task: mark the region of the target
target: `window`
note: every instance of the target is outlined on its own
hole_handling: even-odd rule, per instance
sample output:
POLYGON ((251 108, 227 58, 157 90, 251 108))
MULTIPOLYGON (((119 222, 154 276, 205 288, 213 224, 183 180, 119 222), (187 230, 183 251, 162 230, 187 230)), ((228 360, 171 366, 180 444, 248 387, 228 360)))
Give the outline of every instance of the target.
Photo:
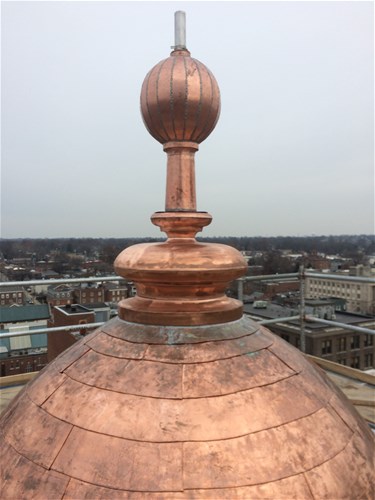
POLYGON ((365 355, 365 368, 369 368, 373 367, 373 354, 371 353, 365 355))
POLYGON ((342 337, 338 339, 338 351, 346 351, 346 338, 344 337, 342 337))
POLYGON ((289 335, 287 334, 281 334, 281 338, 288 342, 289 342, 289 335))
POLYGON ((348 364, 347 363, 345 358, 340 359, 338 362, 340 363, 338 364, 344 365, 348 364))
POLYGON ((355 335, 350 338, 350 347, 352 350, 355 349, 359 349, 360 345, 360 337, 359 335, 355 335))
POLYGON ((332 351, 332 341, 330 340, 326 340, 322 341, 322 355, 326 354, 330 354, 332 351))
POLYGON ((369 334, 366 334, 364 338, 364 347, 372 346, 373 344, 373 335, 369 334))
POLYGON ((13 293, 12 296, 14 298, 16 298, 16 293, 13 293))

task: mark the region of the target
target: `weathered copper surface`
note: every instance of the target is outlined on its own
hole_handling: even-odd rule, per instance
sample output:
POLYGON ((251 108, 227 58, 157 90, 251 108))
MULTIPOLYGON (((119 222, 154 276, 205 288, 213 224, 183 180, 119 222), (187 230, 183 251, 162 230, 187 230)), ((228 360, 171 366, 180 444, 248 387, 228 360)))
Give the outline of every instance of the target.
POLYGON ((200 143, 211 133, 217 122, 220 112, 220 92, 215 78, 205 65, 197 60, 190 57, 190 52, 186 50, 178 50, 171 53, 170 57, 160 62, 149 72, 144 81, 141 93, 141 112, 146 127, 152 136, 163 144, 169 141, 189 141, 200 143))
POLYGON ((372 498, 374 483, 374 441, 370 431, 339 390, 333 387, 324 374, 292 347, 247 318, 231 323, 197 327, 160 327, 134 324, 116 319, 85 338, 50 364, 20 395, 8 408, 1 421, 4 444, 2 448, 2 498, 165 498, 173 499, 194 498, 229 499, 233 498, 304 499, 372 498), (114 341, 113 353, 108 347, 114 341))

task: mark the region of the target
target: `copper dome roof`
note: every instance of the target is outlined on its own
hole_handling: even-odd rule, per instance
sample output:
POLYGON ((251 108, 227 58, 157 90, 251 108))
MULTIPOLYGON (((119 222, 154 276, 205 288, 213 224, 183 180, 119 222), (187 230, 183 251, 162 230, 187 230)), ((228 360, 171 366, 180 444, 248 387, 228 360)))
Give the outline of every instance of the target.
MULTIPOLYGON (((368 427, 339 390, 296 349, 242 315, 241 303, 225 296, 226 283, 245 272, 246 264, 238 252, 223 245, 209 245, 196 242, 195 234, 212 221, 208 213, 195 211, 194 156, 197 146, 191 136, 178 141, 169 137, 164 147, 168 156, 166 211, 154 214, 151 220, 169 235, 167 241, 152 245, 138 245, 125 250, 116 260, 116 271, 135 280, 138 296, 120 303, 119 316, 83 339, 54 360, 15 399, 1 418, 1 499, 147 498, 166 499, 210 498, 215 499, 303 499, 374 498, 374 441, 368 427)), ((181 107, 173 123, 182 123, 187 108, 181 107)))
POLYGON ((340 499, 373 498, 373 440, 369 429, 339 390, 314 366, 295 349, 263 328, 246 319, 220 325, 197 327, 162 327, 136 324, 114 319, 72 347, 53 362, 20 394, 2 417, 1 470, 3 478, 2 498, 22 499, 145 498, 170 499, 204 498, 219 499, 340 499))

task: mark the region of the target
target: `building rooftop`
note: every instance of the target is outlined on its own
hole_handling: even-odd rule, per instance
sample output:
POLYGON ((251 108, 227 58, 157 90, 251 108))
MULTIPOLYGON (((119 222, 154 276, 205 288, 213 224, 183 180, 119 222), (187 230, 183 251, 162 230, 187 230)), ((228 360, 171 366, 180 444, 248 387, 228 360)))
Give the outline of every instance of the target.
POLYGON ((21 306, 15 305, 7 307, 0 307, 0 323, 8 323, 28 321, 34 321, 38 320, 47 319, 50 317, 50 312, 48 304, 43 304, 39 305, 31 305, 21 306))

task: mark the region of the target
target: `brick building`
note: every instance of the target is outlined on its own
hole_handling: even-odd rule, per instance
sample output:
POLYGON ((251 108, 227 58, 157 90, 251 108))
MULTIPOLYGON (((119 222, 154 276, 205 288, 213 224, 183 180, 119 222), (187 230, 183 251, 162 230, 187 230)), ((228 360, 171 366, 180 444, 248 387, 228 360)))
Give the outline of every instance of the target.
POLYGON ((107 283, 104 285, 105 293, 105 302, 117 303, 121 300, 126 299, 128 296, 128 288, 126 284, 107 283))
MULTIPOLYGON (((370 334, 358 333, 345 329, 345 324, 353 325, 373 329, 375 328, 373 319, 369 317, 334 311, 329 318, 344 324, 341 326, 329 326, 311 322, 305 323, 306 347, 306 353, 344 365, 363 370, 375 368, 375 336, 370 334)), ((299 313, 298 308, 294 309, 269 303, 265 309, 257 309, 252 305, 244 304, 244 313, 256 320, 273 319, 296 315, 299 313)), ((300 324, 298 319, 290 322, 281 321, 267 326, 270 330, 294 346, 300 349, 300 324)), ((327 307, 323 307, 319 311, 311 305, 312 309, 308 309, 309 313, 315 312, 315 316, 324 318, 327 314, 327 307)))
POLYGON ((105 301, 105 288, 101 285, 93 284, 95 285, 89 284, 83 284, 73 288, 73 302, 76 304, 83 304, 83 305, 87 304, 100 303, 105 301))
POLYGON ((311 298, 319 298, 326 297, 346 300, 346 309, 348 312, 373 315, 375 314, 375 280, 372 282, 363 282, 359 279, 355 280, 355 277, 364 277, 375 278, 375 274, 371 269, 367 269, 359 266, 350 270, 350 275, 354 277, 353 281, 341 281, 339 277, 347 274, 337 273, 337 278, 333 274, 325 276, 321 275, 306 277, 305 284, 305 289, 306 297, 311 298))
MULTIPOLYGON (((95 312, 81 305, 75 304, 66 304, 68 305, 54 307, 51 312, 51 318, 48 324, 48 328, 57 327, 90 324, 95 322, 95 312)), ((48 332, 48 361, 52 360, 58 355, 73 344, 84 335, 92 330, 81 329, 77 326, 76 331, 68 331, 48 332)))
POLYGON ((48 304, 53 307, 56 306, 71 304, 74 301, 73 296, 73 288, 63 284, 60 285, 52 285, 48 287, 46 295, 48 304))
POLYGON ((10 306, 14 304, 21 305, 26 305, 26 294, 24 289, 20 286, 14 286, 12 287, 0 287, 0 305, 3 307, 10 306))

